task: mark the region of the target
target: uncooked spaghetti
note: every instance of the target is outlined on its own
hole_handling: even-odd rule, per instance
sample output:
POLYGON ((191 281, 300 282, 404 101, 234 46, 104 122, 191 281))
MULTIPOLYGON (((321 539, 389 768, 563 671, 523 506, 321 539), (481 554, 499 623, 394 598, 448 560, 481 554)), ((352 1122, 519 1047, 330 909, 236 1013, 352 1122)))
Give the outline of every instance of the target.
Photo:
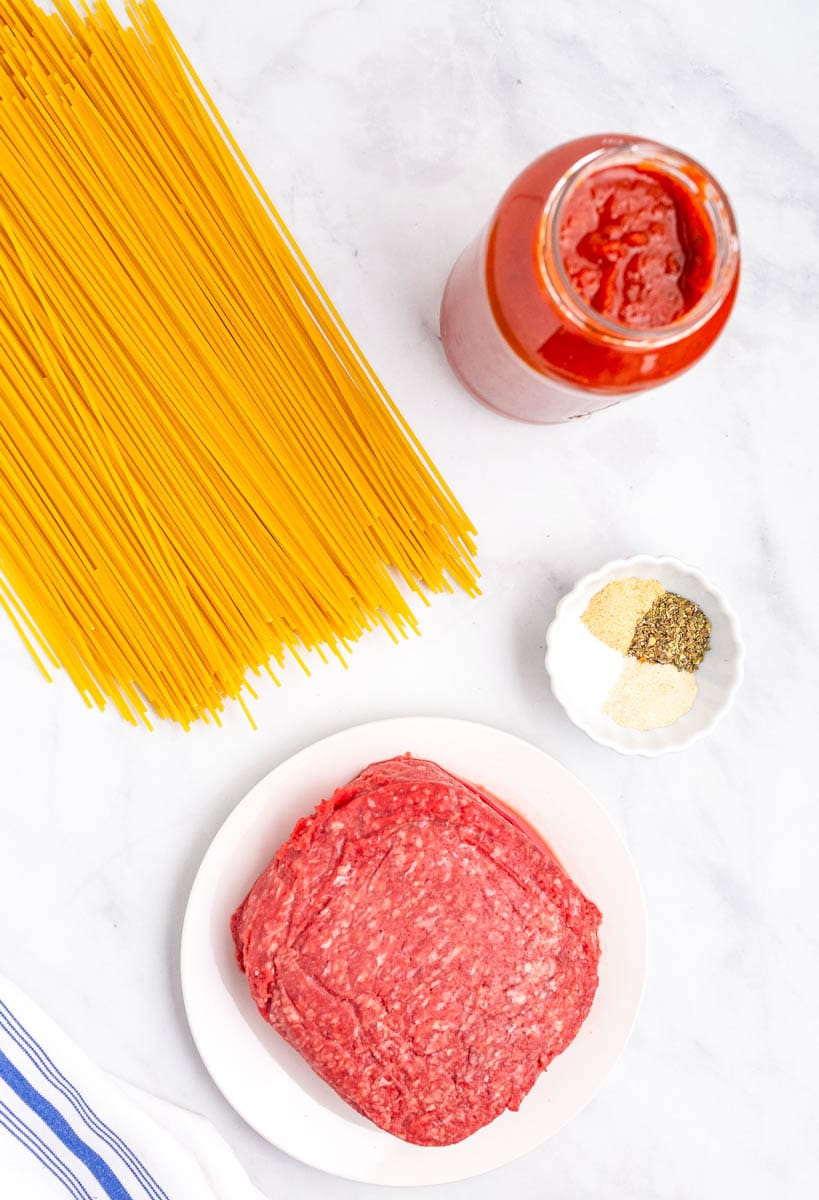
POLYGON ((153 0, 127 4, 128 23, 121 23, 107 3, 79 6, 60 0, 49 15, 30 0, 0 0, 0 603, 44 671, 63 666, 89 706, 113 702, 127 720, 149 722, 150 710, 188 726, 199 717, 218 719, 226 698, 243 699, 251 674, 312 649, 342 657, 362 632, 381 624, 395 637, 417 628, 406 591, 476 589, 473 528, 379 382, 259 183, 153 0))

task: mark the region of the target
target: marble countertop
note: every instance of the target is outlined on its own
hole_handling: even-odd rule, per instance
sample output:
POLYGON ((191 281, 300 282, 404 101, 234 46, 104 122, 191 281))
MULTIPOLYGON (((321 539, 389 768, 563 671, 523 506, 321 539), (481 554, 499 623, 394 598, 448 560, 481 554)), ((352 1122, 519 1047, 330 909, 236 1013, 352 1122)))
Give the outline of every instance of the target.
POLYGON ((802 1198, 819 1187, 815 1108, 819 1053, 816 877, 819 812, 812 778, 819 650, 816 481, 819 357, 819 114, 815 78, 819 9, 807 0, 611 5, 585 0, 419 0, 402 6, 367 0, 164 0, 164 9, 316 268, 386 383, 479 527, 484 596, 439 598, 423 616, 423 637, 395 647, 375 635, 358 647, 346 672, 336 663, 261 691, 255 734, 234 710, 222 729, 133 731, 111 713, 88 713, 65 679, 43 684, 7 622, 0 620, 0 965, 109 1070, 212 1117, 268 1197, 351 1199, 378 1192, 314 1173, 265 1144, 229 1110, 196 1057, 182 1009, 177 963, 181 922, 189 886, 208 841, 251 784, 290 752, 340 727, 383 716, 430 713, 475 719, 513 731, 555 755, 595 791, 624 833, 640 869, 649 912, 650 958, 644 1003, 631 1043, 602 1092, 566 1130, 531 1156, 478 1181, 429 1191, 430 1200, 514 1196, 519 1200, 672 1200, 724 1196, 802 1198), (557 428, 531 428, 498 418, 463 394, 445 366, 437 333, 437 305, 450 266, 518 170, 552 143, 610 127, 680 145, 711 168, 735 201, 745 256, 741 294, 728 330, 709 357, 681 381, 581 422, 557 428), (636 761, 599 747, 572 726, 552 699, 542 665, 545 632, 558 598, 579 576, 614 556, 670 553, 699 566, 736 605, 748 643, 748 676, 736 706, 711 738, 678 756, 636 761))

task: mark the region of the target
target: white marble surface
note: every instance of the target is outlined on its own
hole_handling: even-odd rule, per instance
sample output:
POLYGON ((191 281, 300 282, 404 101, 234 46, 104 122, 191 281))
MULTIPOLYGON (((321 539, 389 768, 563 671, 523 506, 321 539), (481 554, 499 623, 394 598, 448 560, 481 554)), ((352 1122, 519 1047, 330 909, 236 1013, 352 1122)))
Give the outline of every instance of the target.
POLYGON ((596 791, 626 835, 642 875, 650 918, 650 964, 644 1005, 631 1044, 603 1092, 571 1126, 537 1153, 483 1180, 428 1193, 431 1199, 675 1200, 719 1196, 802 1200, 819 1188, 815 1115, 819 1056, 816 874, 819 813, 812 776, 816 743, 817 555, 819 100, 815 72, 819 11, 811 0, 606 3, 587 0, 418 0, 402 5, 366 0, 165 0, 165 9, 319 272, 394 394, 479 525, 484 597, 439 599, 423 618, 424 637, 394 649, 376 636, 359 647, 347 672, 334 664, 262 692, 255 734, 235 711, 222 730, 134 732, 112 714, 87 713, 65 680, 44 685, 6 622, 0 624, 0 964, 109 1069, 213 1117, 268 1197, 349 1199, 376 1192, 315 1174, 267 1146, 233 1115, 209 1081, 189 1039, 180 999, 176 954, 186 894, 208 840, 248 787, 283 756, 335 728, 384 715, 435 713, 478 719, 514 731, 555 754, 596 791), (568 427, 533 429, 499 419, 463 395, 447 371, 437 337, 437 304, 450 264, 518 169, 551 143, 607 127, 637 132, 681 146, 713 168, 735 202, 743 240, 744 278, 736 313, 715 352, 690 375, 661 391, 568 427), (749 648, 747 681, 736 708, 712 738, 681 755, 654 761, 626 759, 593 744, 571 726, 551 698, 542 668, 544 633, 558 596, 581 574, 610 558, 638 552, 671 553, 701 566, 740 610, 749 648))

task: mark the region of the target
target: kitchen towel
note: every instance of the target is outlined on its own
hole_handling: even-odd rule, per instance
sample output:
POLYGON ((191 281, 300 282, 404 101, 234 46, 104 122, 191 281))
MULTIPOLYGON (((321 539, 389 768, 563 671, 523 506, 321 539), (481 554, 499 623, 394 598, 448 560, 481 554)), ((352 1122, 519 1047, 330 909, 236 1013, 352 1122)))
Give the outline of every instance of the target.
POLYGON ((14 1200, 91 1200, 263 1200, 225 1142, 207 1119, 150 1096, 114 1078, 95 1065, 64 1033, 13 984, 0 975, 0 1196, 14 1200))

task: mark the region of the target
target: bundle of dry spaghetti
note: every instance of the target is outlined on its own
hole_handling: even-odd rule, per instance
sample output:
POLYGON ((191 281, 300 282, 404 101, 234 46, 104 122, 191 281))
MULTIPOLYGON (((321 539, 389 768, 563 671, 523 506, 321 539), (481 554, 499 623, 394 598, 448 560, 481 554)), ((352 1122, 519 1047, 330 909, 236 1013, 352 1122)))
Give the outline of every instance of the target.
POLYGON ((29 0, 0 0, 0 602, 41 666, 64 666, 89 706, 112 700, 127 719, 149 721, 149 708, 186 726, 199 717, 217 719, 226 697, 242 700, 247 676, 306 648, 342 655, 362 632, 380 623, 395 637, 416 627, 405 591, 476 589, 472 526, 379 383, 233 140, 153 0, 127 4, 128 22, 122 25, 106 2, 79 6, 58 0, 51 15, 29 0))

